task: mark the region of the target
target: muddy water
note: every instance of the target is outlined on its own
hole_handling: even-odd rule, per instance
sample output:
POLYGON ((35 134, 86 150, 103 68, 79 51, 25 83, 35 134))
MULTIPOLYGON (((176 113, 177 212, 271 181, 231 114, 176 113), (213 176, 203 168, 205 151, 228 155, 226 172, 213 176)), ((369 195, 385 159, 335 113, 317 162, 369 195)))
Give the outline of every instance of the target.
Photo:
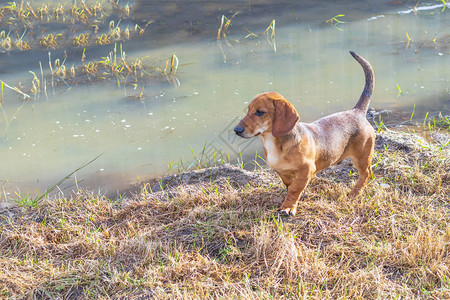
MULTIPOLYGON (((267 1, 258 6, 240 1, 222 8, 215 2, 203 2, 201 8, 181 2, 163 6, 145 2, 135 4, 134 21, 144 24, 153 18, 158 20, 145 36, 122 43, 128 58, 150 57, 154 62, 163 62, 174 52, 180 63, 175 84, 158 79, 144 84, 144 99, 137 99, 141 89, 106 82, 52 86, 49 80, 46 93, 42 91, 37 98, 23 102, 17 93, 4 88, 0 121, 0 181, 3 191, 1 200, 14 198, 16 193, 40 193, 101 153, 101 157, 69 178, 60 188, 64 192, 83 187, 110 194, 126 189, 131 183, 175 170, 181 163, 185 167, 203 151, 205 158, 213 160, 213 147, 234 158, 240 151, 245 156, 263 152, 259 140, 240 140, 233 135, 232 129, 255 94, 270 90, 278 91, 294 104, 305 122, 336 111, 351 108, 359 97, 364 83, 362 70, 347 52, 353 50, 367 58, 375 68, 376 88, 371 106, 379 110, 401 111, 411 115, 415 104, 416 115, 449 111, 450 63, 450 9, 443 10, 437 1, 423 2, 415 9, 405 4, 394 5, 387 2, 371 7, 356 1, 321 2, 323 6, 294 1, 277 4, 267 1), (227 32, 227 39, 215 42, 222 13, 230 18, 236 10, 242 12, 235 16, 227 32), (276 22, 275 38, 248 36, 249 30, 258 36, 263 32, 274 18, 276 22), (337 19, 346 22, 333 25, 322 22, 339 14, 346 15, 337 19)), ((42 51, 0 53, 1 80, 15 86, 32 78, 28 70, 40 73, 39 61, 43 62, 44 73, 48 72, 48 52, 42 51)), ((87 49, 88 59, 100 58, 112 50, 113 45, 87 49)), ((82 49, 68 49, 68 62, 79 60, 82 49)), ((52 51, 52 58, 62 57, 65 49, 52 51)))

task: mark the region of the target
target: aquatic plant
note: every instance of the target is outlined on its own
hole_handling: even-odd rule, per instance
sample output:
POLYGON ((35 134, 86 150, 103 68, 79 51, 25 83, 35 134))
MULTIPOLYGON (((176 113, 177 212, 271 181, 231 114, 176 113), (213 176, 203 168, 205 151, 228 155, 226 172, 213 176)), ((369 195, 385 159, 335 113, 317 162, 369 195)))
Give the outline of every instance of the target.
POLYGON ((147 24, 143 26, 145 27, 142 27, 137 24, 135 26, 134 31, 139 34, 137 35, 142 35, 145 31, 145 29, 153 22, 151 21, 147 23, 145 23, 147 24))
POLYGON ((325 21, 325 23, 327 23, 331 25, 336 29, 340 31, 343 31, 343 29, 337 26, 346 22, 342 21, 338 19, 345 16, 344 14, 339 14, 325 21))
POLYGON ((219 40, 222 38, 226 39, 227 35, 226 34, 227 30, 235 16, 239 14, 239 12, 235 12, 230 18, 228 18, 224 15, 222 15, 221 19, 221 23, 219 27, 216 39, 219 40))
POLYGON ((11 50, 13 44, 10 37, 5 35, 5 31, 2 31, 0 35, 0 44, 3 49, 7 50, 11 50))
POLYGON ((3 91, 4 87, 8 88, 16 92, 22 96, 23 100, 31 99, 31 98, 27 93, 23 92, 21 88, 19 87, 11 86, 4 82, 5 81, 0 80, 1 84, 1 89, 2 97, 1 97, 3 100, 3 91))
POLYGON ((248 32, 248 34, 242 39, 249 39, 247 38, 257 39, 263 36, 267 37, 267 41, 274 51, 275 52, 277 51, 275 37, 275 27, 276 21, 272 20, 268 27, 266 28, 264 32, 260 34, 256 34, 248 29, 249 28, 242 28, 248 32))
POLYGON ((436 1, 444 3, 443 4, 442 12, 444 12, 447 7, 447 4, 445 0, 434 0, 436 1))
POLYGON ((91 45, 104 45, 133 38, 142 35, 151 22, 142 27, 137 24, 131 30, 126 26, 119 27, 120 21, 114 26, 109 26, 115 22, 111 21, 109 24, 104 24, 108 17, 116 16, 120 20, 128 18, 130 7, 127 3, 124 7, 117 2, 109 1, 111 6, 109 9, 105 8, 102 0, 89 5, 83 0, 80 1, 74 1, 72 5, 68 5, 65 3, 58 3, 54 5, 45 3, 38 7, 32 7, 30 3, 24 3, 23 1, 18 4, 11 2, 6 5, 0 7, 0 24, 2 24, 0 40, 0 46, 3 50, 10 51, 16 49, 25 51, 38 47, 42 47, 46 49, 54 49, 67 46, 85 47, 91 45), (47 27, 43 26, 50 23, 57 23, 63 25, 65 32, 82 32, 71 37, 67 37, 57 32, 47 32, 47 27), (23 28, 25 28, 21 37, 13 38, 10 33, 15 32, 23 28), (40 36, 44 31, 46 34, 37 39, 28 39, 27 36, 31 34, 40 36))
POLYGON ((39 39, 40 43, 43 47, 48 48, 56 49, 58 45, 58 39, 62 37, 62 34, 51 34, 51 33, 46 36, 39 39))
POLYGON ((398 83, 397 82, 397 87, 398 93, 397 94, 397 98, 401 96, 403 93, 398 83))
POLYGON ((13 90, 22 95, 24 100, 32 98, 24 90, 36 96, 43 90, 46 95, 47 81, 53 87, 60 85, 69 86, 75 84, 82 84, 91 82, 108 81, 114 80, 119 87, 124 84, 134 86, 135 90, 141 84, 140 94, 136 97, 141 100, 144 96, 144 84, 151 80, 165 80, 177 86, 180 86, 180 82, 177 76, 177 71, 179 67, 179 59, 174 53, 162 65, 145 63, 146 57, 136 58, 133 60, 128 59, 122 48, 122 44, 119 45, 116 43, 112 51, 100 59, 91 61, 85 61, 85 52, 84 50, 81 64, 76 66, 66 66, 67 55, 62 61, 58 58, 53 61, 49 51, 49 63, 50 75, 45 75, 41 65, 41 79, 39 79, 35 73, 30 71, 33 76, 32 80, 27 84, 28 88, 11 86, 1 81, 3 92, 3 86, 13 90))
POLYGON ((32 94, 36 94, 39 93, 40 89, 40 81, 37 77, 35 73, 31 71, 28 71, 33 75, 32 84, 32 89, 31 87, 30 91, 32 94))
POLYGON ((77 46, 78 47, 85 47, 89 45, 89 43, 90 35, 86 33, 82 33, 77 36, 73 38, 73 45, 77 46))
POLYGON ((171 54, 173 55, 167 60, 165 65, 164 72, 166 74, 171 74, 176 75, 176 74, 178 67, 178 59, 176 55, 175 54, 171 54))
POLYGON ((275 20, 272 20, 268 27, 260 34, 256 34, 245 27, 243 28, 248 34, 241 39, 237 39, 232 41, 229 40, 227 36, 227 31, 231 23, 231 22, 238 13, 232 14, 232 17, 228 18, 224 15, 222 15, 221 21, 216 38, 217 44, 223 56, 225 62, 229 61, 228 60, 226 52, 222 44, 222 40, 229 49, 233 50, 233 43, 235 44, 242 43, 245 39, 252 38, 257 39, 265 36, 271 48, 276 52, 277 50, 275 38, 275 20))
POLYGON ((412 41, 412 40, 409 35, 407 31, 406 33, 407 41, 406 48, 408 49, 410 45, 410 44, 412 41))
POLYGON ((277 51, 275 39, 275 20, 272 20, 272 21, 265 31, 264 31, 263 35, 267 36, 267 40, 268 42, 275 52, 277 51), (270 35, 269 33, 270 31, 270 35))

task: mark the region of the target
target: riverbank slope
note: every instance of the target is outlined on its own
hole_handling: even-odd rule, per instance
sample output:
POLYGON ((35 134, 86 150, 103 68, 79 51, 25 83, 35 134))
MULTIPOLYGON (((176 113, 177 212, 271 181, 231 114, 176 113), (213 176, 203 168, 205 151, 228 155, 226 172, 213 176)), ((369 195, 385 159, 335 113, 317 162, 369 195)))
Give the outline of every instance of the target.
POLYGON ((378 135, 373 164, 374 175, 361 198, 348 199, 347 194, 357 177, 355 170, 347 160, 315 176, 303 195, 296 216, 287 218, 277 215, 276 210, 286 194, 285 187, 272 171, 262 168, 252 172, 229 166, 223 166, 174 175, 142 185, 140 191, 133 198, 114 201, 82 190, 71 198, 52 198, 35 205, 19 206, 3 205, 0 210, 0 296, 8 298, 65 299, 91 298, 112 299, 235 298, 253 299, 280 298, 418 298, 427 297, 442 299, 450 297, 450 159, 447 133, 433 133, 430 142, 414 134, 388 131, 378 135))

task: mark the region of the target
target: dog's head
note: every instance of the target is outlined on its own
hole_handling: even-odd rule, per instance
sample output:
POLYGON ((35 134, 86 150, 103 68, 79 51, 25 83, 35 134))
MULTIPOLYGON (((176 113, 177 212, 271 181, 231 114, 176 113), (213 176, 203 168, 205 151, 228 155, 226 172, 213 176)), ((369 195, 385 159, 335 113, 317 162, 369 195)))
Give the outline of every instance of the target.
POLYGON ((283 96, 275 92, 267 92, 256 96, 249 105, 248 112, 247 114, 234 129, 236 134, 244 138, 249 138, 266 133, 271 132, 274 137, 279 137, 285 135, 291 131, 299 120, 299 116, 293 105, 286 100, 283 96))

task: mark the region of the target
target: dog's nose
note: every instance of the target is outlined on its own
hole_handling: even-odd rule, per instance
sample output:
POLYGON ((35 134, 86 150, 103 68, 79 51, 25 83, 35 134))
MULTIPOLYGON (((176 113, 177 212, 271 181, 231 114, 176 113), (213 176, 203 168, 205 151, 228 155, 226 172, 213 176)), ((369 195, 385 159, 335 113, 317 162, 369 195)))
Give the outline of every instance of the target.
POLYGON ((237 134, 242 134, 245 130, 244 128, 240 126, 236 126, 234 129, 234 132, 237 134))

